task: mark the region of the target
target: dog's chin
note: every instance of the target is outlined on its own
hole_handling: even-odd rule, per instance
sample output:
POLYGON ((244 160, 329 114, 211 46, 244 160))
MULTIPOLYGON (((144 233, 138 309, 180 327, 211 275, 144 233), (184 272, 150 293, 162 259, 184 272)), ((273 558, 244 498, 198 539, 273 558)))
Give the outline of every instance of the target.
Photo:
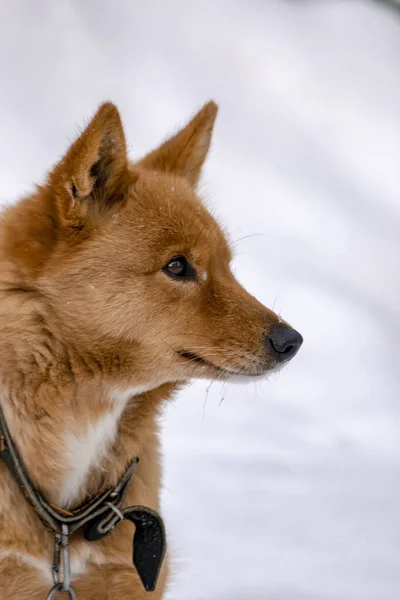
POLYGON ((267 380, 271 375, 275 374, 280 371, 283 365, 281 364, 274 365, 269 365, 263 368, 256 371, 238 371, 224 370, 218 378, 219 380, 244 385, 254 382, 261 382, 267 380))
POLYGON ((217 365, 205 358, 188 351, 177 351, 181 358, 186 362, 186 366, 191 370, 190 379, 202 379, 228 381, 232 383, 247 384, 256 381, 260 381, 279 371, 282 367, 282 364, 276 363, 261 364, 254 367, 254 365, 247 370, 244 368, 235 368, 230 365, 217 365))
POLYGON ((253 382, 261 382, 266 380, 273 374, 280 370, 275 368, 270 368, 258 373, 233 373, 229 374, 225 377, 221 377, 221 381, 228 381, 228 382, 242 385, 246 385, 253 382))

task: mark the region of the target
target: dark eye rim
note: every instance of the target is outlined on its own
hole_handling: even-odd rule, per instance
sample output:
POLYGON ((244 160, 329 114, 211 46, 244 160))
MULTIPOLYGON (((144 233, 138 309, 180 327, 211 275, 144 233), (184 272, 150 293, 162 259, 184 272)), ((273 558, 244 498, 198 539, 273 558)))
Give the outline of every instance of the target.
POLYGON ((164 266, 162 270, 166 275, 172 279, 179 281, 194 281, 198 278, 196 272, 187 259, 184 255, 179 254, 172 257, 164 266), (169 269, 169 265, 174 261, 182 261, 184 265, 184 270, 182 274, 178 274, 172 273, 169 269))

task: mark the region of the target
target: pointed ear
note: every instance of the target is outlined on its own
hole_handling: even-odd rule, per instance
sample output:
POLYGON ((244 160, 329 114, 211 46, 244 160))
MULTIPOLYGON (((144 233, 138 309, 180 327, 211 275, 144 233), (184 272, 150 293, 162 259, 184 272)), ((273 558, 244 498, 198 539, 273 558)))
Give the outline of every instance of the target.
POLYGON ((75 230, 83 228, 90 212, 102 213, 115 201, 118 187, 127 168, 127 156, 124 132, 118 110, 111 102, 101 105, 97 112, 81 135, 71 146, 64 157, 50 175, 49 182, 56 200, 60 219, 62 225, 75 230))
POLYGON ((188 124, 175 135, 162 144, 159 148, 146 155, 139 163, 139 164, 148 169, 159 170, 165 172, 175 173, 185 178, 195 188, 200 177, 202 167, 205 161, 211 142, 213 128, 218 109, 217 105, 212 100, 204 106, 188 124))

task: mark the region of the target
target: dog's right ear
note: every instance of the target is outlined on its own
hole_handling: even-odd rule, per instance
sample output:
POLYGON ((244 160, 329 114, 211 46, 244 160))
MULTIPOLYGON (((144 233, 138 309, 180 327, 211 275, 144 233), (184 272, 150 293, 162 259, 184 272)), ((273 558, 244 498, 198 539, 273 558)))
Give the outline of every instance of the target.
POLYGON ((127 156, 124 132, 118 110, 112 103, 104 103, 99 109, 79 138, 73 143, 62 160, 53 170, 49 177, 52 194, 57 204, 57 211, 61 227, 74 231, 83 229, 90 214, 94 212, 100 213, 104 212, 116 201, 118 188, 127 169, 127 156))
POLYGON ((192 187, 196 187, 200 177, 202 168, 208 154, 218 107, 214 102, 210 101, 203 107, 183 129, 163 143, 160 147, 152 151, 139 161, 139 165, 151 170, 157 170, 169 173, 174 173, 186 179, 192 187))

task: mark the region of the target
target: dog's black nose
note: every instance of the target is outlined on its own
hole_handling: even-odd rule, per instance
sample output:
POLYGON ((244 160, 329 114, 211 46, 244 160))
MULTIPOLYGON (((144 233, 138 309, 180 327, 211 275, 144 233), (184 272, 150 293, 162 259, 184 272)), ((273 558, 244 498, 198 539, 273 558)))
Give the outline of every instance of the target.
POLYGON ((283 324, 278 324, 273 327, 267 339, 267 343, 275 359, 280 362, 285 362, 293 358, 299 349, 303 342, 303 339, 300 333, 288 326, 283 324))

